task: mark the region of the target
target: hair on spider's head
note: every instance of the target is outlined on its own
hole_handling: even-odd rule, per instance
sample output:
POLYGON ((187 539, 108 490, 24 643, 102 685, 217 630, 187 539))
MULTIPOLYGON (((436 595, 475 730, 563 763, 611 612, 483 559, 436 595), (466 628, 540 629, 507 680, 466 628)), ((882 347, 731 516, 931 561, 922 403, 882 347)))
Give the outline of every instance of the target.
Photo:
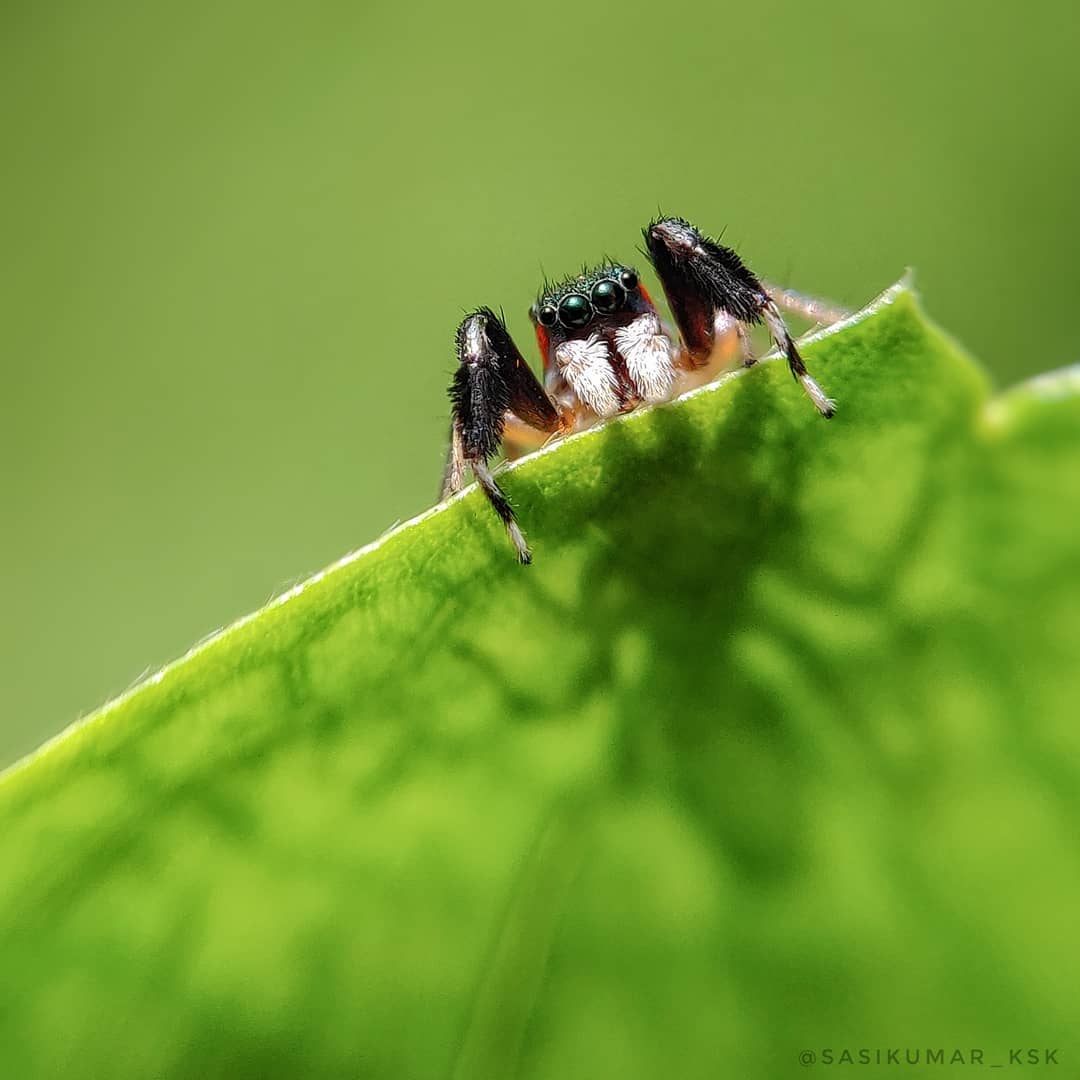
POLYGON ((528 313, 534 322, 546 328, 559 326, 568 331, 581 331, 587 327, 599 316, 614 315, 630 307, 640 283, 636 270, 609 258, 599 265, 583 269, 582 273, 568 277, 555 283, 545 283, 542 291, 528 313))

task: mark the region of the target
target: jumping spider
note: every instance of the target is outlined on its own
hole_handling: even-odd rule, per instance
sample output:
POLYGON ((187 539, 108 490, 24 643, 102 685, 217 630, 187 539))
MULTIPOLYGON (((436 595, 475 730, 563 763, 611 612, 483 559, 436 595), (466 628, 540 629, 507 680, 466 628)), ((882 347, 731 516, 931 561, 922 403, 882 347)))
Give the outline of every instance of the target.
POLYGON ((776 348, 786 357, 792 373, 822 416, 832 418, 835 406, 808 372, 777 304, 818 319, 825 309, 799 295, 765 287, 734 251, 707 237, 685 219, 664 217, 643 229, 648 257, 658 275, 679 331, 677 340, 662 321, 634 268, 609 262, 545 289, 530 310, 543 363, 544 381, 540 383, 513 342, 502 319, 487 307, 476 309, 461 322, 455 338, 459 365, 449 391, 452 404, 451 446, 443 483, 443 498, 461 489, 467 465, 506 527, 521 563, 528 564, 532 556, 508 500, 488 466, 505 440, 515 446, 538 445, 552 437, 587 428, 607 418, 671 398, 710 379, 736 355, 748 367, 756 361, 750 350, 749 327, 763 322, 776 348))

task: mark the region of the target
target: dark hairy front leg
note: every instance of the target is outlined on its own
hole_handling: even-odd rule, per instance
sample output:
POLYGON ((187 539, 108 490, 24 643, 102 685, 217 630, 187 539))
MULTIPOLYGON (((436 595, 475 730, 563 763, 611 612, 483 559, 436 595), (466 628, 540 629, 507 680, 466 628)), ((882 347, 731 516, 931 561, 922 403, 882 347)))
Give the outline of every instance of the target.
POLYGON ((809 373, 777 306, 755 274, 744 264, 737 253, 702 234, 695 226, 681 218, 662 218, 651 223, 644 231, 649 258, 655 267, 681 334, 690 365, 697 368, 706 364, 715 344, 715 327, 718 314, 723 314, 747 326, 764 322, 777 348, 786 358, 792 373, 820 413, 827 418, 834 416, 835 406, 809 373))
POLYGON ((494 477, 489 462, 501 449, 508 413, 541 432, 554 433, 564 430, 564 421, 513 342, 501 318, 489 308, 481 308, 464 318, 455 336, 459 365, 449 390, 452 418, 450 450, 443 482, 443 498, 461 489, 466 466, 470 467, 480 487, 504 524, 522 565, 531 562, 531 554, 510 503, 494 477))

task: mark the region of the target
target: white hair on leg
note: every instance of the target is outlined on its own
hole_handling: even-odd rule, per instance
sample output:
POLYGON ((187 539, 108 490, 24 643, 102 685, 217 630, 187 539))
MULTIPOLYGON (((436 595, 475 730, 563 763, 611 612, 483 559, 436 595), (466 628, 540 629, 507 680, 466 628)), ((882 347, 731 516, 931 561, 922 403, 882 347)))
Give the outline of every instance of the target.
POLYGON ((480 487, 503 522, 509 537, 514 546, 521 564, 528 565, 531 561, 531 552, 521 530, 516 521, 512 507, 495 480, 490 468, 481 458, 471 462, 474 475, 480 487))
POLYGON ((484 333, 484 324, 482 318, 469 318, 464 326, 465 332, 463 347, 463 358, 468 362, 476 363, 482 358, 487 350, 487 343, 484 333))
POLYGON ((836 409, 836 402, 828 397, 813 377, 804 372, 798 376, 799 381, 815 406, 822 415, 828 418, 834 416, 836 409))
POLYGON ((447 461, 444 471, 441 499, 445 499, 461 490, 464 480, 465 457, 460 428, 456 421, 452 426, 450 444, 447 461))
POLYGON ((664 401, 669 397, 675 376, 673 348, 670 340, 663 332, 658 316, 651 312, 640 315, 628 324, 615 330, 616 346, 626 362, 628 374, 643 399, 648 402, 664 401))
POLYGON ((581 401, 601 417, 608 417, 618 413, 620 405, 617 381, 606 342, 597 335, 593 334, 584 340, 574 339, 563 342, 555 349, 555 359, 560 373, 581 401))
POLYGON ((827 396, 813 377, 808 373, 781 315, 773 301, 769 299, 762 308, 762 316, 778 350, 787 357, 791 370, 818 411, 827 418, 832 417, 836 409, 835 402, 827 396))

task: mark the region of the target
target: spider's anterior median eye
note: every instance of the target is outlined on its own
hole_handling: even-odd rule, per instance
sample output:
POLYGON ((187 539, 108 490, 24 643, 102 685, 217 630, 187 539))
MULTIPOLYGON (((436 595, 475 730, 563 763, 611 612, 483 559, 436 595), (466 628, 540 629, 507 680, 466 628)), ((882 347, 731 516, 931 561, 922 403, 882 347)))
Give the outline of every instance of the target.
POLYGON ((536 317, 539 323, 546 327, 550 327, 554 325, 558 317, 558 312, 553 306, 546 304, 540 307, 536 317))
POLYGON ((625 300, 625 292, 623 288, 618 282, 605 279, 594 285, 591 291, 592 305, 600 312, 609 314, 615 312, 621 308, 625 300))
POLYGON ((559 317, 564 326, 571 328, 582 328, 591 321, 593 313, 589 300, 583 294, 571 293, 563 298, 559 306, 559 317))
POLYGON ((638 281, 638 276, 633 270, 625 269, 620 273, 620 280, 622 284, 627 291, 632 291, 637 287, 638 281))

